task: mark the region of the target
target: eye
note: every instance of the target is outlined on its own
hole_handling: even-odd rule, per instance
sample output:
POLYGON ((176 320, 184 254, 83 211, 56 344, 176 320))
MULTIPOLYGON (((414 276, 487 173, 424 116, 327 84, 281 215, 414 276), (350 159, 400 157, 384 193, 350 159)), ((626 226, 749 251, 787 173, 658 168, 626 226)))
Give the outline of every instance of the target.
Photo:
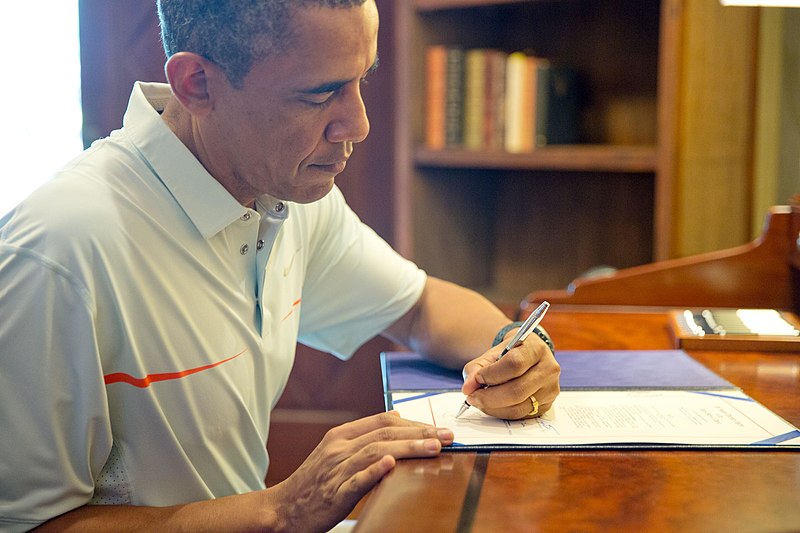
POLYGON ((313 107, 324 107, 332 102, 335 91, 329 91, 322 93, 314 94, 306 96, 304 100, 307 104, 313 107))

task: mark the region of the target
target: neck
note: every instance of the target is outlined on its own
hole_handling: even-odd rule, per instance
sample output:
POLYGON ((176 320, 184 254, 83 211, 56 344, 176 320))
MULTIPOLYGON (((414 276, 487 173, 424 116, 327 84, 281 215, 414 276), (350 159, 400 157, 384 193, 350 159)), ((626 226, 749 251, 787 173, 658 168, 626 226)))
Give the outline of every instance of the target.
POLYGON ((170 129, 195 157, 212 177, 216 180, 243 206, 254 208, 255 202, 255 196, 251 190, 246 190, 240 185, 245 182, 237 178, 233 170, 213 164, 211 152, 205 142, 197 119, 189 112, 173 96, 165 107, 161 117, 170 129))

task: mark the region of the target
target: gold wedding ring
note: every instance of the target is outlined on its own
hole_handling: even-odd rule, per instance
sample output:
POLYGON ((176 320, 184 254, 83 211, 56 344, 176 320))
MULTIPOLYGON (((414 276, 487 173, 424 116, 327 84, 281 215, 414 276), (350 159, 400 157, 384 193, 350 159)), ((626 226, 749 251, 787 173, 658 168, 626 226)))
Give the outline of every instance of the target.
POLYGON ((537 399, 533 396, 529 398, 532 404, 532 410, 525 416, 531 417, 537 415, 539 410, 539 404, 537 399))

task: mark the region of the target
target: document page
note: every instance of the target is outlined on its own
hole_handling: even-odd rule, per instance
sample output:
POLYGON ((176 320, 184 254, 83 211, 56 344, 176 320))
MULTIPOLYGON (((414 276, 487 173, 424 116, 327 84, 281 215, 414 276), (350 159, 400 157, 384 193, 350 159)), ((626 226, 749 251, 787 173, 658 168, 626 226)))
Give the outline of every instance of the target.
POLYGON ((456 445, 494 445, 535 446, 608 444, 733 445, 800 445, 800 431, 737 389, 698 391, 654 390, 562 391, 551 410, 538 418, 515 421, 496 419, 472 407, 456 420, 455 416, 465 397, 460 392, 392 393, 392 407, 405 418, 452 429, 455 434, 456 445))

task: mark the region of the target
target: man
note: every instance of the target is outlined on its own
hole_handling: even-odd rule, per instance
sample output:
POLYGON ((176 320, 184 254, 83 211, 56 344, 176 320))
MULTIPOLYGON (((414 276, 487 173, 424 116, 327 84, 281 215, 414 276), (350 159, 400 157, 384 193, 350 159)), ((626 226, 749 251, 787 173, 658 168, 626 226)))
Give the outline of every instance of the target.
POLYGON ((159 6, 170 85, 136 84, 121 130, 98 142, 0 222, 0 458, 0 527, 12 530, 78 528, 82 530, 324 530, 336 524, 402 458, 435 456, 454 439, 451 431, 407 421, 387 412, 333 428, 295 474, 273 488, 263 488, 268 459, 265 448, 270 412, 288 378, 297 340, 347 358, 361 343, 380 333, 453 368, 463 368, 469 403, 491 415, 508 418, 532 417, 534 401, 544 413, 558 394, 558 365, 541 336, 533 335, 495 364, 501 346, 489 347, 512 334, 516 326, 479 294, 428 276, 395 253, 349 210, 334 182, 356 145, 369 131, 360 85, 377 63, 378 15, 374 0, 241 1, 161 0, 159 6))

